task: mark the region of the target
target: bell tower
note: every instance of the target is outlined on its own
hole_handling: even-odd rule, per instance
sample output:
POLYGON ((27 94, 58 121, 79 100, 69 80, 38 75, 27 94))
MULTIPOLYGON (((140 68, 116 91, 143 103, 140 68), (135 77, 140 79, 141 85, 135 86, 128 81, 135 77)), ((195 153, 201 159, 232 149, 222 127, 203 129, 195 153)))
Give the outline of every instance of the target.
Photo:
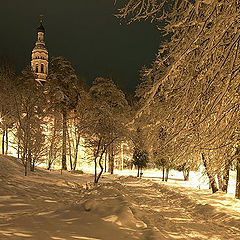
POLYGON ((39 83, 44 83, 46 80, 48 72, 48 51, 45 45, 44 37, 45 33, 45 29, 43 26, 43 17, 41 14, 40 19, 40 24, 38 28, 37 29, 37 38, 34 49, 32 51, 32 55, 31 66, 33 71, 37 76, 36 81, 41 82, 39 83))

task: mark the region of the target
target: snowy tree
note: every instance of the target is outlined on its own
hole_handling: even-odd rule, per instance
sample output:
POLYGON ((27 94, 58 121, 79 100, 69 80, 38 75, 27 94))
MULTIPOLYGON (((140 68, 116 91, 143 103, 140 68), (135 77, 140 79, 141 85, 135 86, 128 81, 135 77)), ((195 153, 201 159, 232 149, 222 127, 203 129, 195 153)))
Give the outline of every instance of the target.
POLYGON ((133 0, 129 0, 125 7, 120 10, 119 16, 124 17, 131 16, 132 21, 144 18, 151 18, 154 22, 159 24, 159 28, 168 35, 169 41, 161 45, 156 59, 151 68, 146 71, 145 75, 152 79, 152 86, 144 93, 145 101, 141 108, 138 112, 137 117, 141 115, 147 109, 158 100, 158 96, 163 96, 170 105, 172 101, 171 116, 174 120, 171 125, 172 133, 166 143, 177 142, 181 139, 185 139, 189 144, 184 143, 189 150, 201 153, 208 152, 208 156, 212 150, 222 149, 222 156, 224 156, 224 150, 226 146, 232 147, 238 139, 236 132, 238 127, 239 111, 239 44, 240 37, 238 33, 239 25, 239 5, 238 1, 234 1, 229 4, 229 1, 177 1, 133 0), (164 73, 158 70, 165 66, 164 73))
POLYGON ((61 137, 62 130, 62 126, 61 114, 60 114, 57 112, 51 111, 47 113, 46 122, 47 120, 47 129, 46 142, 48 151, 47 154, 47 169, 49 170, 51 169, 54 162, 58 161, 61 157, 61 151, 62 147, 61 145, 62 135, 61 137))
POLYGON ((8 150, 9 141, 8 138, 8 133, 12 130, 14 126, 15 120, 13 112, 14 106, 12 96, 13 85, 14 85, 16 79, 16 75, 14 67, 14 65, 12 64, 10 59, 6 57, 2 57, 0 60, 0 86, 1 84, 0 93, 0 127, 2 135, 2 143, 1 150, 2 154, 7 154, 8 150))
MULTIPOLYGON (((76 125, 78 133, 84 137, 86 147, 92 149, 95 167, 95 174, 94 183, 98 182, 104 170, 103 157, 107 157, 107 152, 113 156, 113 147, 116 142, 122 140, 126 136, 125 132, 127 120, 128 106, 124 93, 119 89, 117 87, 112 80, 103 78, 96 78, 93 83, 92 87, 90 88, 89 92, 83 91, 79 95, 79 99, 77 107, 76 120, 77 125, 76 125), (97 167, 100 167, 100 173, 97 172, 97 167)), ((110 168, 113 172, 114 163, 112 158, 110 158, 110 168)))
POLYGON ((104 169, 102 161, 105 153, 107 149, 119 136, 115 134, 117 129, 115 123, 114 118, 112 114, 109 109, 109 106, 106 106, 101 103, 97 102, 90 98, 88 100, 88 105, 85 106, 86 113, 88 117, 87 121, 87 125, 84 126, 84 132, 85 146, 91 149, 93 153, 94 162, 95 166, 95 173, 94 182, 97 183, 102 175, 104 169), (99 166, 101 170, 97 174, 97 167, 99 166))
POLYGON ((43 119, 45 115, 44 110, 46 102, 43 86, 35 81, 35 76, 29 68, 26 68, 18 78, 16 79, 13 96, 14 104, 15 107, 14 110, 15 117, 17 121, 17 130, 16 135, 19 146, 20 156, 25 169, 25 175, 27 175, 29 169, 34 170, 35 164, 38 161, 45 155, 45 136, 43 132, 44 121, 43 119))
POLYGON ((78 96, 78 102, 75 110, 70 112, 68 122, 69 126, 68 133, 68 139, 69 145, 68 149, 72 159, 70 159, 71 170, 75 170, 78 162, 78 155, 81 138, 86 137, 87 137, 88 131, 92 124, 91 120, 93 108, 92 110, 92 100, 87 90, 80 88, 78 91, 79 95, 78 96))
POLYGON ((137 177, 141 177, 142 175, 142 169, 147 166, 148 158, 148 154, 146 150, 142 150, 142 149, 135 148, 133 154, 133 163, 136 167, 137 165, 138 170, 137 177))
POLYGON ((127 129, 125 125, 127 124, 129 112, 129 106, 124 94, 116 85, 111 79, 100 78, 96 78, 93 83, 93 85, 90 89, 90 93, 97 104, 99 104, 100 108, 105 109, 105 113, 109 112, 107 117, 106 115, 106 119, 111 119, 112 123, 109 122, 108 137, 110 139, 116 139, 108 146, 109 164, 109 172, 113 174, 114 166, 114 144, 117 140, 121 140, 121 136, 124 136, 127 129))
POLYGON ((70 62, 63 57, 53 57, 51 62, 50 69, 47 82, 47 90, 51 104, 54 109, 62 114, 62 169, 65 170, 67 169, 67 160, 66 156, 67 142, 67 118, 68 112, 76 107, 78 96, 78 79, 72 66, 70 62))

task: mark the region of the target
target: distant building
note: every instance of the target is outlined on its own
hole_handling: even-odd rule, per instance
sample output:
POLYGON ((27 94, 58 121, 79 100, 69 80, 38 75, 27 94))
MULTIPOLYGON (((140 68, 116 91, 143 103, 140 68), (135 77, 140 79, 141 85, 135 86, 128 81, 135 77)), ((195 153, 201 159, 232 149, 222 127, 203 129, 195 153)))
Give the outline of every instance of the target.
POLYGON ((37 29, 37 42, 36 40, 35 46, 32 52, 32 56, 31 65, 33 71, 37 76, 36 81, 38 81, 42 83, 44 83, 46 80, 48 72, 48 51, 45 45, 44 37, 45 33, 45 29, 43 26, 43 22, 42 17, 40 21, 40 25, 37 29))

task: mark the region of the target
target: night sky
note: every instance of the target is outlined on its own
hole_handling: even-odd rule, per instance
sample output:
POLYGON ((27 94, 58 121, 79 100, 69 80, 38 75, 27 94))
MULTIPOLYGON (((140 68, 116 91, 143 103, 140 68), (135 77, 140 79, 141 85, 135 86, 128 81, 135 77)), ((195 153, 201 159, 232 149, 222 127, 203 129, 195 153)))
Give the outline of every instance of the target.
POLYGON ((125 21, 117 19, 114 15, 117 11, 117 6, 113 5, 114 0, 24 0, 2 0, 0 11, 0 27, 1 31, 0 44, 0 55, 10 56, 16 62, 18 72, 27 65, 30 65, 31 56, 31 52, 34 46, 36 38, 36 29, 39 24, 39 15, 44 14, 44 26, 46 30, 46 45, 49 51, 49 56, 64 56, 70 61, 78 74, 86 79, 89 84, 96 76, 111 76, 121 89, 127 92, 133 92, 139 81, 139 71, 143 65, 149 66, 154 59, 161 39, 161 35, 155 26, 149 22, 144 21, 127 25, 125 21))

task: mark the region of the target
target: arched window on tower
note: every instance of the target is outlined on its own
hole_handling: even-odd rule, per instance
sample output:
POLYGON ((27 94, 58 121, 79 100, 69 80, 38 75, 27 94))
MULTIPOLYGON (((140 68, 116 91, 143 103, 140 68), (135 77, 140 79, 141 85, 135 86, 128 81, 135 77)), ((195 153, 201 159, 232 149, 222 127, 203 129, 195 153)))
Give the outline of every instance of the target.
POLYGON ((44 73, 44 66, 45 65, 41 64, 41 73, 44 73))
POLYGON ((35 72, 38 73, 38 64, 36 64, 35 72))

